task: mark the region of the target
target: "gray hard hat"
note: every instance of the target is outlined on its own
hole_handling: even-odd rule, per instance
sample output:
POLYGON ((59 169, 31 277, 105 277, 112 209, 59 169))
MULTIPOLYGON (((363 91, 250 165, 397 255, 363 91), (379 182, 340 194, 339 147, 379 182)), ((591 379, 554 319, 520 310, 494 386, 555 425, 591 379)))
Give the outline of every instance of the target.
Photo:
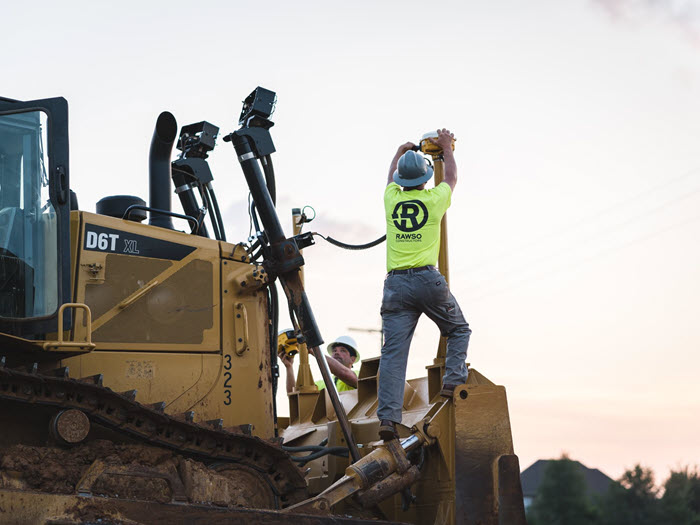
POLYGON ((433 169, 422 155, 412 150, 409 150, 401 156, 398 162, 397 170, 394 173, 393 178, 396 183, 403 187, 413 187, 418 186, 429 180, 433 175, 433 169))

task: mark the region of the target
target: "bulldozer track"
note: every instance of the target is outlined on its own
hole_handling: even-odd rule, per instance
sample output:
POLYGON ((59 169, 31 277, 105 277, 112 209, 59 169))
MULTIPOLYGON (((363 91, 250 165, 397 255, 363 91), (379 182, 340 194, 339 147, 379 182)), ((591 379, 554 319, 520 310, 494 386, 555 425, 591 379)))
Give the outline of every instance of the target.
POLYGON ((22 369, 6 367, 4 357, 0 361, 0 399, 16 401, 36 406, 55 407, 62 409, 76 409, 85 413, 91 421, 133 438, 143 441, 150 445, 167 448, 187 457, 210 464, 214 462, 225 462, 242 465, 255 470, 267 481, 275 496, 276 508, 284 508, 304 499, 306 495, 306 484, 302 473, 280 446, 243 432, 232 432, 222 428, 221 420, 210 421, 206 426, 191 421, 191 413, 175 416, 164 413, 165 403, 141 404, 136 401, 136 391, 119 393, 103 386, 101 374, 75 380, 69 377, 67 367, 52 371, 50 375, 38 373, 36 364, 22 369))

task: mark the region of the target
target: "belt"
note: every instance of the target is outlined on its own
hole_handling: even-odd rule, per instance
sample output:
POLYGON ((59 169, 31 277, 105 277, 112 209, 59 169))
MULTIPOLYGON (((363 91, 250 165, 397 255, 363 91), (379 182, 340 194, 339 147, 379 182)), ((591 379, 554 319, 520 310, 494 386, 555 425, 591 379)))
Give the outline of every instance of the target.
POLYGON ((413 268, 394 270, 389 271, 387 275, 407 274, 429 270, 435 270, 435 267, 432 265, 425 266, 413 268))

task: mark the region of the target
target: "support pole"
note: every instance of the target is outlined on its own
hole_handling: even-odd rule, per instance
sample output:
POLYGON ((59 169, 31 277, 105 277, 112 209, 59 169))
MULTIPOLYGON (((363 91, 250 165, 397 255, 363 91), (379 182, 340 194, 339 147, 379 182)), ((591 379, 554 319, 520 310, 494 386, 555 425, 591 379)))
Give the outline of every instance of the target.
MULTIPOLYGON (((448 287, 450 282, 449 269, 448 237, 447 232, 447 214, 446 212, 441 221, 440 234, 440 247, 438 259, 438 264, 439 270, 446 280, 448 287)), ((435 186, 439 185, 444 179, 444 162, 442 154, 433 155, 434 173, 434 178, 435 186)), ((446 337, 440 336, 437 353, 434 364, 444 365, 446 354, 446 337)))
MULTIPOLYGON (((309 363, 309 359, 308 348, 305 342, 299 345, 299 366, 296 384, 296 391, 301 393, 318 392, 318 388, 315 384, 309 363)), ((302 227, 301 216, 302 218, 301 210, 297 208, 292 209, 293 235, 295 236, 301 233, 302 227)), ((299 270, 299 274, 302 286, 305 286, 304 271, 303 265, 299 270)))

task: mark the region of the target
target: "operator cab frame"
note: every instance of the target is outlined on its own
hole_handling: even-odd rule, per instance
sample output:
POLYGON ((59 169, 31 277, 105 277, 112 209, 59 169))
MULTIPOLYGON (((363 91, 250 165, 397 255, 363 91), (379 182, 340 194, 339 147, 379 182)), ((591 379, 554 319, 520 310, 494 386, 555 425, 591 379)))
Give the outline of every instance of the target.
MULTIPOLYGON (((45 334, 60 331, 57 325, 58 311, 61 305, 71 302, 69 153, 68 138, 68 103, 62 97, 31 101, 14 101, 0 97, 0 332, 31 339, 40 339, 45 334)), ((70 329, 72 316, 69 308, 63 317, 63 330, 70 329)))

